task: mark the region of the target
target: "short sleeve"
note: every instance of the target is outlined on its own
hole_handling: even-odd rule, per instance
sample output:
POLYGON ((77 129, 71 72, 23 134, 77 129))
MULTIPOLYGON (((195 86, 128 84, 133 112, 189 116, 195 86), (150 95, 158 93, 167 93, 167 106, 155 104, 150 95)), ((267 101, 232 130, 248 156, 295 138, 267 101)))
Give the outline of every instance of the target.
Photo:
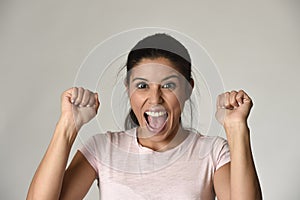
POLYGON ((217 170, 224 165, 230 162, 230 152, 227 140, 224 139, 220 137, 217 137, 217 138, 214 145, 214 153, 213 151, 215 166, 215 170, 217 170))
POLYGON ((97 146, 96 143, 95 136, 89 139, 78 149, 84 156, 97 173, 98 175, 98 161, 96 153, 97 146))

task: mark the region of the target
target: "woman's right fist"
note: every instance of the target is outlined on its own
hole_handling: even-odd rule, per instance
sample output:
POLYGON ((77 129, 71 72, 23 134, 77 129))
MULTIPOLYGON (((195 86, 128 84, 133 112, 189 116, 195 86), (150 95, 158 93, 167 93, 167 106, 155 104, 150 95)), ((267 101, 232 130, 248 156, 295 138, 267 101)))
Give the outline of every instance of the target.
POLYGON ((81 87, 77 88, 78 87, 74 87, 72 88, 67 90, 62 94, 61 101, 61 117, 65 119, 67 119, 68 123, 74 123, 71 125, 75 125, 76 129, 78 130, 85 124, 95 117, 97 113, 100 104, 98 98, 98 94, 90 91, 81 87))

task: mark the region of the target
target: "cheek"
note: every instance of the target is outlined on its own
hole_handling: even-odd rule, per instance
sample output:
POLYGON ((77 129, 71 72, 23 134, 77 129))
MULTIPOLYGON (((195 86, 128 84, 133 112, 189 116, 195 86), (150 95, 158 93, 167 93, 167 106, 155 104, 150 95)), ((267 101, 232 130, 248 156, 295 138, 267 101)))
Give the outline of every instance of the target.
POLYGON ((137 118, 139 118, 141 113, 140 111, 141 111, 143 103, 143 97, 137 93, 135 92, 133 92, 130 97, 130 101, 131 107, 137 118))
POLYGON ((171 95, 167 97, 166 96, 165 101, 173 119, 173 120, 177 121, 176 119, 180 117, 181 115, 181 109, 180 102, 179 102, 177 97, 175 95, 171 95))
POLYGON ((139 103, 139 99, 138 99, 136 94, 134 93, 132 93, 132 95, 131 93, 129 97, 131 106, 134 110, 136 107, 138 107, 139 103))
POLYGON ((181 110, 182 106, 183 108, 184 102, 184 95, 183 97, 182 93, 177 92, 173 92, 168 95, 166 95, 166 99, 169 103, 170 106, 175 110, 181 110))

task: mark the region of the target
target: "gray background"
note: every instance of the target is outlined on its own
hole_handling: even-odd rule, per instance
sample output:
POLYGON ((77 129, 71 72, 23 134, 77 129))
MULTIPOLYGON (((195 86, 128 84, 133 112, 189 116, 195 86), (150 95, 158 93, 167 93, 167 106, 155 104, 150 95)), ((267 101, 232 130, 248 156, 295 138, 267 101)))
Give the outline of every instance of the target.
MULTIPOLYGON (((177 30, 191 36, 204 46, 218 66, 224 82, 225 88, 229 90, 243 88, 252 96, 255 104, 250 119, 253 151, 265 199, 279 200, 284 199, 299 199, 300 175, 298 171, 300 167, 299 142, 299 110, 300 89, 299 78, 300 51, 299 0, 290 0, 214 1, 154 1, 135 0, 121 1, 73 1, 32 1, 0 0, 0 103, 1 107, 0 118, 0 151, 1 165, 0 199, 24 199, 33 174, 44 153, 49 142, 60 112, 60 95, 62 91, 72 86, 79 66, 91 49, 100 42, 112 35, 128 29, 147 26, 158 26, 177 30)), ((98 194, 94 184, 86 199, 96 199, 98 194)))

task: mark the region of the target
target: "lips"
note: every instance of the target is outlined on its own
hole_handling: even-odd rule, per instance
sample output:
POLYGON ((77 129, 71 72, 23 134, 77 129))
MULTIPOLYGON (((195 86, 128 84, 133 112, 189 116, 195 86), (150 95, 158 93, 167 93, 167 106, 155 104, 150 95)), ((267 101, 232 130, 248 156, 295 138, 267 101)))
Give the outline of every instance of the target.
POLYGON ((154 133, 157 133, 162 131, 165 126, 166 123, 168 118, 168 114, 165 110, 157 109, 153 109, 145 112, 144 115, 148 130, 154 133))

